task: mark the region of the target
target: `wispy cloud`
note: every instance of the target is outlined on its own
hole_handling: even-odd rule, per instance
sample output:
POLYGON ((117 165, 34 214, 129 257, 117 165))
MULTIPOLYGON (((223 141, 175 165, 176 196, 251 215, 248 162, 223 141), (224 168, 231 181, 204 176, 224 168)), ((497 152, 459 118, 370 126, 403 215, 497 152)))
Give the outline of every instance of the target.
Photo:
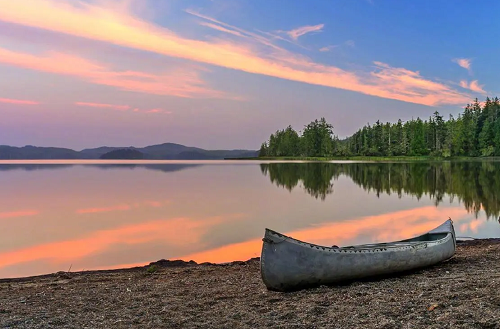
MULTIPOLYGON (((279 50, 285 50, 280 47, 272 43, 272 40, 256 33, 251 32, 237 27, 223 22, 208 16, 202 14, 189 9, 184 12, 208 21, 213 23, 201 22, 199 23, 200 25, 214 29, 225 33, 230 34, 253 41, 272 48, 279 50)), ((285 41, 290 42, 290 41, 281 37, 264 32, 263 33, 271 36, 285 41)))
POLYGON ((43 55, 36 55, 12 51, 0 47, 0 62, 20 67, 49 73, 73 76, 92 83, 114 87, 121 90, 132 91, 141 93, 161 95, 169 95, 187 98, 232 98, 222 92, 208 88, 205 83, 199 76, 198 70, 193 66, 187 66, 176 69, 163 75, 136 71, 120 71, 114 70, 102 63, 94 62, 78 56, 55 52, 49 52, 43 55))
POLYGON ((460 86, 463 88, 468 89, 470 90, 478 93, 485 94, 487 93, 483 88, 484 85, 479 85, 478 80, 474 80, 469 83, 465 80, 461 80, 460 82, 460 86))
POLYGON ((452 61, 456 63, 461 67, 466 69, 470 71, 471 67, 471 59, 463 58, 456 58, 452 60, 452 61))
POLYGON ((347 40, 347 41, 343 43, 343 44, 326 46, 318 49, 321 52, 328 52, 343 45, 348 46, 346 47, 351 47, 351 48, 355 47, 355 42, 352 40, 347 40))
POLYGON ((324 26, 324 24, 317 24, 319 25, 309 26, 305 26, 294 29, 286 32, 293 40, 297 40, 300 37, 308 33, 315 32, 322 32, 322 30, 324 26))
POLYGON ((141 113, 156 113, 171 114, 174 112, 158 108, 149 109, 133 108, 128 105, 121 105, 109 104, 89 102, 75 102, 74 104, 78 106, 84 107, 101 108, 116 110, 121 111, 125 111, 132 110, 132 112, 141 113))
POLYGON ((118 211, 124 211, 132 209, 129 205, 125 204, 121 205, 120 205, 105 207, 100 207, 80 209, 76 210, 76 213, 80 214, 95 213, 109 212, 118 211))
POLYGON ((0 212, 0 219, 13 218, 23 217, 28 216, 33 216, 39 214, 39 212, 34 210, 21 210, 23 211, 4 212, 0 212))
POLYGON ((332 50, 338 46, 335 45, 331 45, 333 46, 326 46, 319 49, 320 52, 328 52, 332 50))
POLYGON ((21 105, 38 105, 39 103, 39 102, 27 100, 21 100, 4 98, 0 98, 0 103, 14 104, 21 105))
POLYGON ((146 110, 145 113, 162 113, 169 114, 173 113, 171 111, 167 111, 159 108, 153 108, 155 109, 146 110))
POLYGON ((205 22, 200 22, 199 24, 219 31, 235 35, 241 37, 245 37, 243 34, 235 30, 226 28, 222 26, 211 23, 205 22))
POLYGON ((349 40, 345 42, 345 46, 346 45, 350 47, 355 47, 355 41, 351 40, 349 40))
POLYGON ((131 107, 127 105, 123 105, 103 104, 99 103, 79 102, 75 102, 75 105, 80 106, 88 107, 103 108, 108 108, 118 110, 127 110, 131 107))
POLYGON ((134 107, 133 112, 151 114, 160 113, 167 114, 171 114, 174 112, 166 110, 160 108, 146 109, 135 108, 134 107))
MULTIPOLYGON (((427 105, 452 104, 463 104, 470 100, 470 95, 456 90, 450 85, 439 83, 423 77, 418 72, 402 68, 394 68, 386 64, 376 63, 375 70, 349 71, 333 66, 317 63, 308 58, 279 48, 262 38, 260 43, 270 47, 266 49, 256 48, 254 44, 236 43, 218 38, 207 41, 182 37, 169 30, 141 20, 128 13, 88 3, 65 0, 18 0, 3 2, 0 19, 9 22, 106 42, 117 45, 242 71, 312 84, 354 91, 374 96, 427 105)), ((171 93, 187 96, 194 94, 205 94, 221 96, 220 93, 199 86, 200 80, 196 74, 177 74, 172 78, 162 77, 160 84, 157 80, 145 86, 133 79, 123 79, 131 74, 130 72, 109 72, 102 77, 100 65, 82 62, 99 72, 98 76, 93 75, 86 78, 101 84, 111 84, 123 89, 144 89, 152 93, 166 93, 165 88, 171 93), (188 79, 186 83, 190 88, 172 89, 171 84, 178 86, 178 78, 188 79), (193 85, 202 90, 192 91, 193 85)), ((57 69, 52 58, 48 62, 53 70, 57 69)), ((73 65, 62 65, 67 72, 73 69, 73 65)), ((38 64, 39 69, 43 70, 43 66, 38 64)), ((298 31, 294 35, 301 35, 298 31)))

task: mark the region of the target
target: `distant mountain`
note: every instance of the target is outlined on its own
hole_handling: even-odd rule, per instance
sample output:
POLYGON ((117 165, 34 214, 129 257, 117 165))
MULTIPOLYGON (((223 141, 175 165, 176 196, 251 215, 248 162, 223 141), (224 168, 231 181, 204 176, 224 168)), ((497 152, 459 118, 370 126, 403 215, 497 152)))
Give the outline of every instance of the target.
POLYGON ((128 148, 130 149, 119 149, 111 151, 100 156, 100 159, 142 159, 144 158, 144 154, 136 149, 132 149, 128 148))
POLYGON ((107 146, 79 151, 64 148, 44 147, 26 146, 22 147, 0 146, 0 159, 100 159, 103 155, 110 159, 137 159, 140 153, 143 159, 172 160, 212 160, 228 158, 249 157, 253 157, 258 155, 258 151, 250 150, 207 150, 195 147, 188 147, 183 145, 172 143, 165 143, 163 144, 153 145, 141 148, 131 147, 107 147, 107 146))
POLYGON ((0 159, 80 159, 81 157, 80 153, 71 149, 50 147, 37 147, 33 146, 15 147, 0 145, 0 159))
MULTIPOLYGON (((120 149, 124 149, 126 147, 98 147, 100 148, 86 149, 85 149, 79 152, 81 157, 84 158, 93 159, 97 159, 101 157, 103 155, 109 152, 120 149)), ((133 149, 133 146, 128 148, 133 149)))

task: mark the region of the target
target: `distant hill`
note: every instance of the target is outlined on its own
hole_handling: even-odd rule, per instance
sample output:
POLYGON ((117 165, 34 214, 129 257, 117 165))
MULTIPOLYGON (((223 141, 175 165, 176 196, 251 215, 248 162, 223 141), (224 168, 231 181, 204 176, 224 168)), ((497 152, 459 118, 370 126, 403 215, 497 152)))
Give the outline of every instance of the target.
POLYGON ((130 149, 119 149, 108 152, 100 156, 100 159, 142 159, 144 158, 144 154, 136 149, 132 149, 128 148, 130 149))
POLYGON ((142 154, 142 159, 165 160, 212 160, 228 158, 249 157, 253 157, 258 155, 258 151, 250 150, 207 150, 195 147, 190 147, 173 143, 165 143, 163 144, 153 145, 141 148, 137 148, 132 146, 126 147, 110 147, 106 146, 79 151, 63 148, 26 146, 20 147, 5 146, 0 145, 0 159, 99 159, 106 154, 107 159, 138 159, 139 154, 142 154))
POLYGON ((78 152, 71 149, 50 147, 37 147, 33 146, 15 147, 0 145, 0 159, 78 159, 82 157, 78 152))

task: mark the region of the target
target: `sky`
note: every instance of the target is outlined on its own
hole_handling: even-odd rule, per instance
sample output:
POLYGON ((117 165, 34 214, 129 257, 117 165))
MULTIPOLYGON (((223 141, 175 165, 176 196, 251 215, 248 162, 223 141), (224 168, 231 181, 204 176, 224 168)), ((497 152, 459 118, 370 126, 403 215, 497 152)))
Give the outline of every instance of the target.
POLYGON ((467 103, 498 95, 500 21, 488 18, 490 12, 499 12, 499 1, 463 1, 425 0, 414 2, 391 0, 272 0, 0 0, 0 145, 22 146, 27 145, 67 147, 77 150, 101 146, 143 146, 170 142, 210 149, 258 149, 271 133, 290 125, 299 131, 309 122, 323 117, 334 126, 334 132, 341 138, 348 136, 367 123, 425 118, 437 111, 446 116, 459 114, 467 103))

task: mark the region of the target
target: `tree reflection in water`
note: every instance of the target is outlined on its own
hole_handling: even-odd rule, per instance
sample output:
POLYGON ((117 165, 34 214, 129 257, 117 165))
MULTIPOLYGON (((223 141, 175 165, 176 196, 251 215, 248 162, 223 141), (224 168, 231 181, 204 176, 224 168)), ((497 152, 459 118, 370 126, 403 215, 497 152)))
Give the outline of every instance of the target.
POLYGON ((333 193, 335 180, 341 175, 347 176, 355 183, 367 191, 374 191, 378 196, 382 193, 391 194, 396 193, 400 198, 405 194, 414 196, 418 199, 427 194, 434 202, 436 206, 443 202, 445 196, 449 195, 451 202, 455 198, 477 217, 480 210, 483 209, 488 219, 500 219, 500 198, 498 194, 500 190, 500 162, 488 161, 450 161, 446 162, 378 163, 273 163, 260 165, 262 173, 270 178, 271 182, 290 191, 296 187, 302 182, 303 187, 307 193, 324 201, 329 194, 333 193))

